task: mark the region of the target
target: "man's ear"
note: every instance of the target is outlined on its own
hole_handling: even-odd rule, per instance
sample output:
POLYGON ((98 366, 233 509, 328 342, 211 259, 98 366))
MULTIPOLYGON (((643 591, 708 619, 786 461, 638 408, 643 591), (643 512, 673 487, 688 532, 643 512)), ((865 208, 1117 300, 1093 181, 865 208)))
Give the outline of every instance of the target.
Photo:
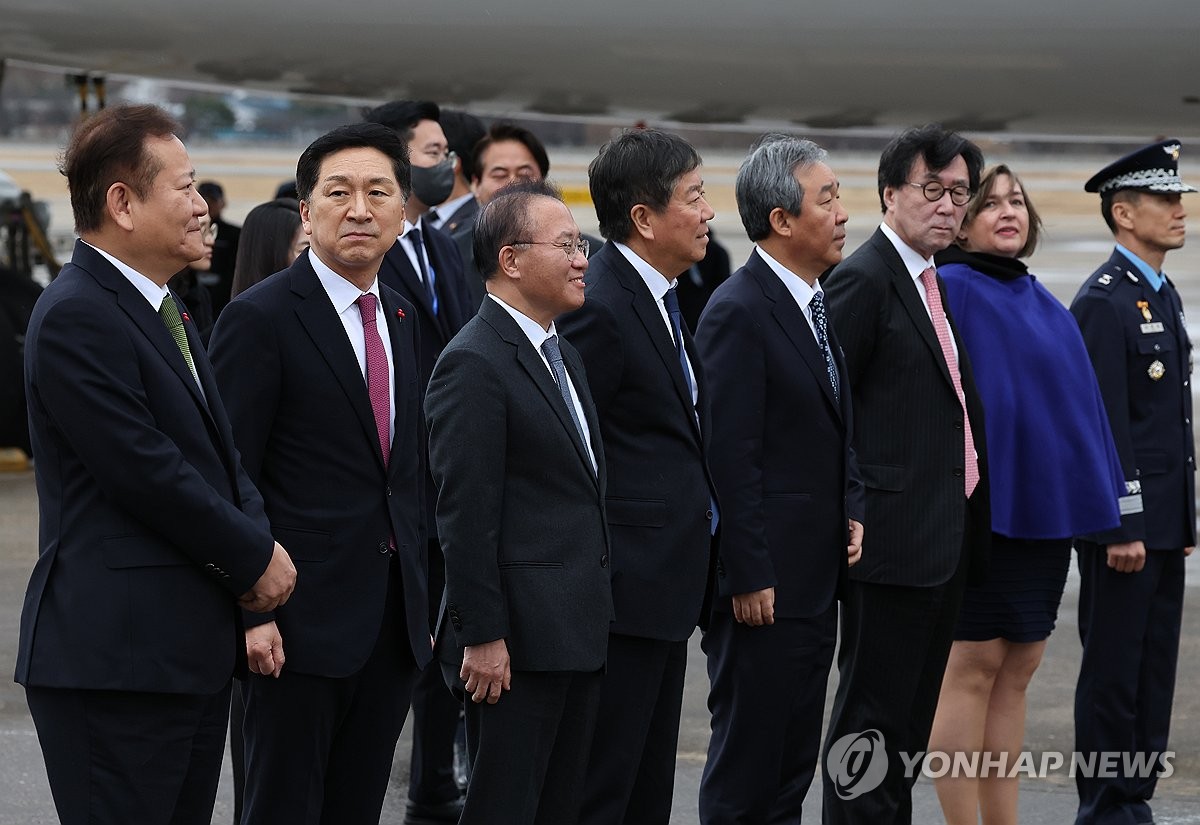
POLYGON ((119 181, 113 183, 106 192, 105 208, 109 216, 118 226, 127 231, 133 231, 134 227, 133 208, 133 201, 136 197, 128 184, 119 181))

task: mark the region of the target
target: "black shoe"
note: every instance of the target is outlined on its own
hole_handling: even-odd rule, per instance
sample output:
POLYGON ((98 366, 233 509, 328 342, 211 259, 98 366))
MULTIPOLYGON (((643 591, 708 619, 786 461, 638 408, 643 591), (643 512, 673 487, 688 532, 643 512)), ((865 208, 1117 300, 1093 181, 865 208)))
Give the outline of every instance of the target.
POLYGON ((403 825, 457 825, 464 806, 463 796, 453 800, 440 803, 425 804, 408 801, 403 825))

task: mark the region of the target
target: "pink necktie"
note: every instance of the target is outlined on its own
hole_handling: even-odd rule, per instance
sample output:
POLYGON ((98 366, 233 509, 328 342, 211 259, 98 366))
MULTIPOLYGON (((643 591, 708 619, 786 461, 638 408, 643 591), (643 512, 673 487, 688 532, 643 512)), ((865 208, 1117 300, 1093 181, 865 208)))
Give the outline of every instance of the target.
POLYGON ((357 300, 363 325, 366 356, 366 381, 377 430, 384 466, 388 465, 390 454, 390 410, 388 366, 385 349, 378 329, 376 312, 377 298, 372 294, 362 294, 357 300))
POLYGON ((953 386, 963 410, 964 424, 965 492, 968 499, 973 492, 979 480, 979 472, 970 419, 966 408, 958 364, 951 342, 951 337, 934 268, 929 266, 921 274, 921 280, 925 288, 935 331, 952 380, 953 386))

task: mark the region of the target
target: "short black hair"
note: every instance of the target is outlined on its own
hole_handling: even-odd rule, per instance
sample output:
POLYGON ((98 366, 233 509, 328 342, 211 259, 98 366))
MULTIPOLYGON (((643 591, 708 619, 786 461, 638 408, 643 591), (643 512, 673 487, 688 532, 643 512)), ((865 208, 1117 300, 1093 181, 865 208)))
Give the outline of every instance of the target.
POLYGON ((631 211, 637 204, 644 204, 657 213, 665 210, 679 180, 702 164, 700 156, 691 144, 678 135, 653 129, 631 129, 624 132, 603 146, 589 166, 589 186, 601 233, 607 239, 623 242, 633 234, 631 211))
POLYGON ((316 139, 301 155, 297 164, 296 183, 299 200, 308 201, 316 187, 321 163, 325 157, 346 149, 365 147, 378 150, 390 159, 397 182, 406 200, 411 192, 411 172, 407 144, 393 129, 370 122, 341 126, 316 139))
POLYGON ((922 156, 929 170, 935 173, 945 168, 961 155, 966 163, 968 170, 969 187, 972 193, 978 190, 980 177, 983 166, 983 155, 980 149, 971 141, 937 123, 932 123, 905 130, 890 141, 882 152, 878 170, 878 192, 882 212, 888 212, 884 200, 884 190, 889 187, 898 188, 906 183, 916 158, 922 156))
POLYGON ((416 125, 423 120, 440 121, 440 110, 437 104, 431 101, 398 100, 386 103, 372 109, 364 111, 363 118, 365 122, 383 125, 395 131, 406 144, 411 140, 416 125))
POLYGON ((513 141, 521 143, 533 156, 543 179, 549 174, 550 162, 546 148, 539 138, 530 130, 510 122, 504 121, 492 124, 485 135, 474 145, 470 176, 472 181, 481 180, 483 175, 482 156, 487 149, 498 142, 513 141))
POLYGON ((461 110, 443 110, 441 112, 440 124, 446 137, 449 150, 454 152, 460 160, 460 167, 463 178, 470 180, 474 167, 474 147, 487 134, 483 122, 477 117, 461 110))
POLYGON ((518 181, 502 188, 491 201, 482 208, 476 220, 473 237, 473 253, 476 264, 486 280, 493 278, 498 270, 498 256, 502 248, 513 244, 529 233, 528 218, 529 206, 536 197, 548 197, 562 202, 562 194, 554 185, 542 181, 518 181))
POLYGON ((1101 203, 1100 207, 1102 216, 1111 233, 1115 235, 1117 230, 1116 224, 1112 214, 1112 208, 1115 203, 1123 202, 1136 204, 1140 199, 1142 191, 1134 189, 1119 189, 1115 190, 1109 190, 1101 194, 1101 203))
POLYGON ((199 195, 206 200, 211 200, 224 199, 225 195, 222 186, 218 183, 214 181, 202 181, 196 186, 199 195))

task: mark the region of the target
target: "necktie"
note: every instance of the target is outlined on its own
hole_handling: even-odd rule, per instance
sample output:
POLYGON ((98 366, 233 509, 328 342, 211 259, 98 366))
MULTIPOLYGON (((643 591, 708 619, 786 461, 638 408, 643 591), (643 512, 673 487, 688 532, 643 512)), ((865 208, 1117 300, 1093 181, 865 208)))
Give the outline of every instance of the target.
MULTIPOLYGON (((684 378, 689 390, 689 395, 693 400, 697 391, 692 373, 687 360, 682 327, 681 313, 676 288, 672 287, 668 289, 663 298, 663 302, 671 322, 674 341, 684 378)), ((715 535, 719 519, 719 512, 715 497, 710 494, 710 509, 712 513, 710 528, 711 533, 715 535)), ((693 412, 698 427, 699 423, 698 412, 693 406, 693 412)))
POLYGON ((926 291, 934 328, 952 380, 953 386, 962 407, 964 427, 965 491, 967 498, 972 494, 979 480, 979 472, 970 419, 966 408, 958 362, 951 344, 951 337, 934 268, 929 266, 921 274, 921 279, 926 291))
POLYGON ((170 332, 188 367, 195 380, 199 383, 198 375, 194 365, 182 318, 172 295, 168 293, 161 302, 158 312, 161 319, 170 332))
POLYGON ((362 295, 357 299, 363 327, 366 357, 366 380, 384 465, 386 468, 390 457, 390 416, 389 379, 386 352, 378 328, 376 311, 377 299, 375 295, 368 293, 362 295))
POLYGON ((675 288, 669 288, 662 299, 672 326, 674 342, 684 378, 690 394, 694 397, 696 386, 687 360, 682 329, 681 313, 675 288))
POLYGON ((438 313, 439 303, 435 287, 433 270, 427 263, 423 242, 420 230, 414 227, 410 230, 409 234, 418 260, 419 274, 423 283, 434 314, 438 313))
POLYGON ((827 371, 836 399, 840 400, 839 382, 835 364, 828 341, 828 324, 822 291, 816 291, 812 296, 809 305, 818 344, 822 351, 825 360, 827 371))
POLYGON ((557 335, 551 335, 541 344, 541 349, 550 365, 555 380, 581 441, 586 445, 586 441, 583 429, 576 412, 572 397, 557 335))
POLYGON ((442 221, 438 212, 437 208, 431 208, 425 213, 424 220, 426 223, 434 228, 440 228, 444 222, 442 221))

